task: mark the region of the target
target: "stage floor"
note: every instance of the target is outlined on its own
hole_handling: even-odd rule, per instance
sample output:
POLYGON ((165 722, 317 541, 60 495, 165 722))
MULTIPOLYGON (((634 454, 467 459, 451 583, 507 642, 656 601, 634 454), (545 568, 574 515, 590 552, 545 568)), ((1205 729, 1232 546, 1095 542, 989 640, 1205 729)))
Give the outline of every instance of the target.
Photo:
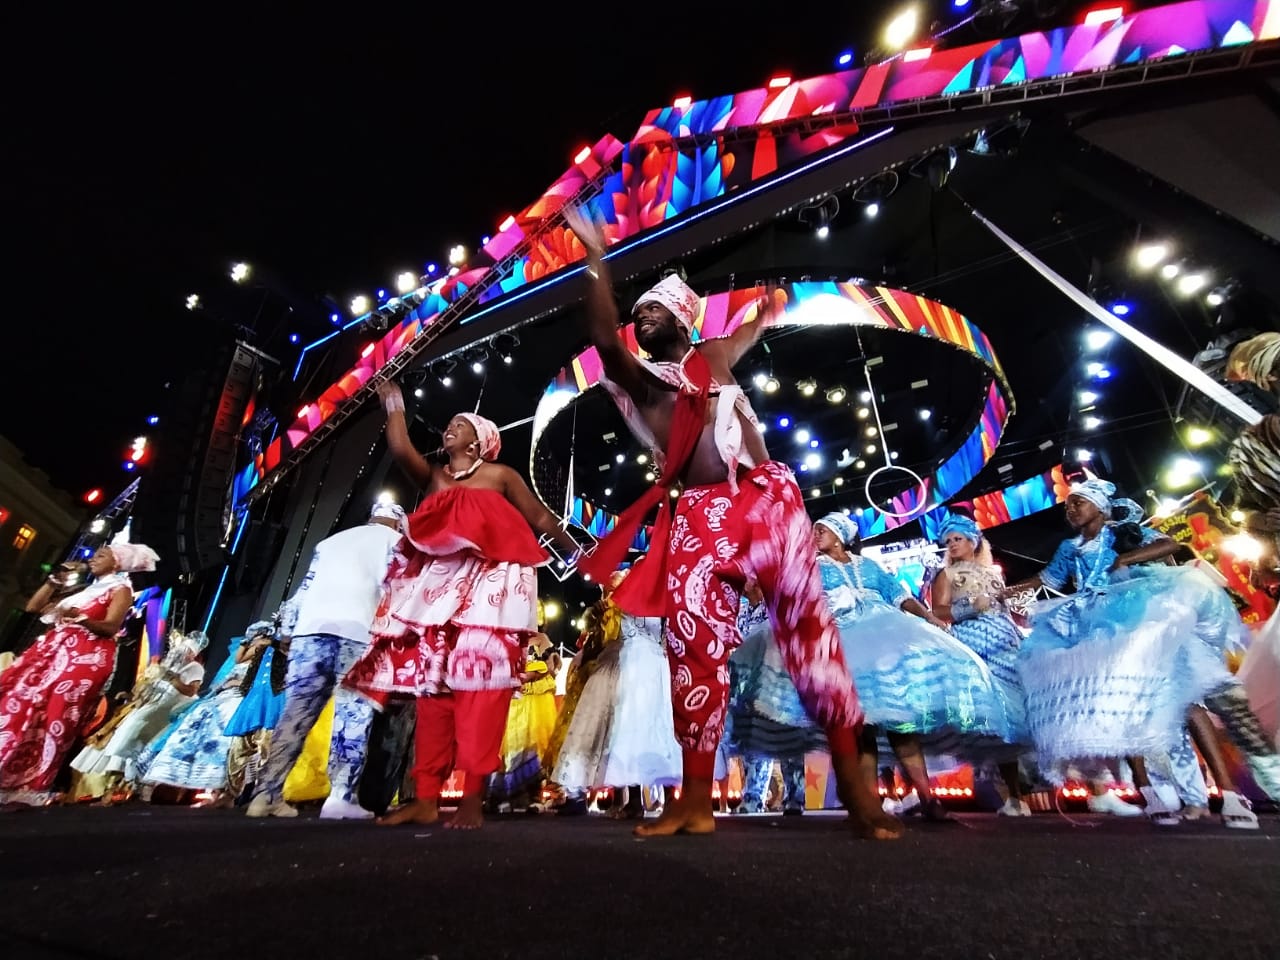
POLYGON ((325 957, 712 958, 773 957, 970 958, 1189 957, 1274 958, 1280 926, 1280 819, 1269 815, 1258 832, 1228 831, 1215 824, 1156 828, 1144 822, 1048 814, 1017 820, 964 814, 956 825, 912 825, 899 843, 852 840, 838 816, 720 818, 715 836, 636 841, 628 824, 599 817, 511 816, 492 819, 480 833, 319 821, 312 809, 296 820, 247 820, 240 812, 129 805, 113 808, 62 808, 0 815, 0 956, 7 958, 318 958, 325 957))

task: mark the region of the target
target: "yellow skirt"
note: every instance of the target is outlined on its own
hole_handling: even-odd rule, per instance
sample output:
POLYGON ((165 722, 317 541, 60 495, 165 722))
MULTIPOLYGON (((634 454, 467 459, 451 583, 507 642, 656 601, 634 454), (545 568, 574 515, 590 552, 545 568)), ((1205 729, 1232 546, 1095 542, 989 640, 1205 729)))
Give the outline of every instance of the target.
POLYGON ((283 789, 284 801, 291 803, 303 803, 328 798, 330 785, 327 775, 334 710, 334 699, 331 697, 305 740, 302 752, 287 777, 283 789))

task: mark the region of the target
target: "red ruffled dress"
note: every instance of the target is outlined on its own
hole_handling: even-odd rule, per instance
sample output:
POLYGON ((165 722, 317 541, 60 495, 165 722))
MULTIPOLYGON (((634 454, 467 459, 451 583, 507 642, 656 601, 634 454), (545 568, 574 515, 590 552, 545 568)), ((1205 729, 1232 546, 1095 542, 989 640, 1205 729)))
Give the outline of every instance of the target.
POLYGON ((498 690, 519 688, 526 639, 536 632, 537 582, 535 568, 550 561, 522 514, 498 491, 457 486, 429 495, 408 520, 408 534, 400 541, 384 582, 384 597, 372 624, 370 649, 354 664, 343 683, 382 704, 395 694, 419 696, 447 693, 452 690, 498 690))
MULTIPOLYGON (((57 622, 0 675, 0 801, 45 802, 52 798, 53 783, 84 722, 110 679, 115 666, 116 640, 99 636, 77 622, 57 622)), ((120 574, 101 579, 81 593, 62 602, 78 606, 84 617, 95 620, 105 618, 116 590, 132 591, 126 575, 120 574)))

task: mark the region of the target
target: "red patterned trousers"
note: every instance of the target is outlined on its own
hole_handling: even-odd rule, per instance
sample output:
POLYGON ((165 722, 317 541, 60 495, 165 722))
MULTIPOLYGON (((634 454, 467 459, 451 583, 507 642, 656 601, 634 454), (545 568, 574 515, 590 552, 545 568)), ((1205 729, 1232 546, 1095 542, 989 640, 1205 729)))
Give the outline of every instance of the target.
POLYGON ((783 661, 810 716, 825 729, 834 755, 857 753, 856 738, 863 716, 821 583, 810 520, 794 476, 786 465, 771 460, 741 475, 737 494, 725 483, 685 489, 676 506, 667 553, 668 597, 666 642, 673 657, 673 707, 676 737, 684 750, 684 776, 710 778, 727 711, 730 652, 742 641, 737 625, 741 591, 748 578, 757 581, 764 595, 783 661))

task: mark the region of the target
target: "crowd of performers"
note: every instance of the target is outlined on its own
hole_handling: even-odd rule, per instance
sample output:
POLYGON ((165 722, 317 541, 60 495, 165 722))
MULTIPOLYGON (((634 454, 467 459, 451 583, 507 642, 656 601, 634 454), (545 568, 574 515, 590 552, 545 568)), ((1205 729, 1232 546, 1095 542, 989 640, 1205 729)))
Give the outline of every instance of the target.
MULTIPOLYGON (((1071 532, 1039 575, 1008 586, 973 520, 952 515, 938 537, 945 561, 924 603, 862 551, 856 523, 839 511, 811 520, 790 468, 770 458, 749 402, 730 372, 774 314, 774 292, 761 299, 755 319, 724 339, 690 344, 698 296, 675 275, 658 282, 632 308, 644 360, 626 350, 598 238, 589 221, 570 216, 589 253, 588 331, 605 368, 604 384, 633 432, 653 449, 659 480, 586 555, 514 470, 497 462, 499 430, 479 414, 457 414, 443 431, 443 464, 411 445, 399 387, 380 385, 389 451, 423 496, 410 516, 395 504, 376 504, 367 522, 321 541, 299 588, 272 620, 251 625, 200 695, 202 635, 177 636, 107 723, 85 742, 80 730, 112 675, 116 640, 133 599, 129 573, 154 568, 155 554, 143 545, 114 544, 93 555, 89 586, 56 600, 53 582, 30 599, 48 629, 0 675, 0 798, 9 804, 45 805, 65 765, 75 774, 64 799, 115 798, 172 786, 260 817, 296 817, 289 781, 323 782, 321 817, 423 825, 441 819, 442 789, 460 775, 462 791, 446 827, 474 830, 490 812, 546 809, 580 813, 600 787, 616 788, 618 817, 636 817, 639 836, 713 832, 716 784, 723 804, 728 756, 743 760, 743 812, 762 810, 773 763, 783 770, 782 810, 804 810, 804 755, 826 750, 838 798, 858 835, 892 840, 911 809, 932 822, 951 818, 931 788, 930 766, 957 760, 998 770, 1005 794, 1001 815, 1027 817, 1026 786, 1083 776, 1092 785, 1091 810, 1169 825, 1210 815, 1203 763, 1221 794, 1220 820, 1230 828, 1257 828, 1257 818, 1228 757, 1242 755, 1257 793, 1280 799, 1275 716, 1255 706, 1276 690, 1277 618, 1251 637, 1228 593, 1195 567, 1170 565, 1178 545, 1141 524, 1141 511, 1102 479, 1074 484, 1064 511, 1071 532), (537 626, 537 572, 553 548, 602 586, 557 702, 558 653, 537 626), (892 757, 912 791, 907 803, 882 804, 878 782, 882 758, 892 757), (1043 586, 1059 596, 1035 603, 1027 626, 1014 617, 1011 600, 1043 586), (626 555, 642 522, 653 522, 650 553, 630 565, 626 555), (1257 691, 1252 702, 1227 659, 1243 651, 1257 691), (1122 777, 1139 789, 1140 803, 1125 802, 1107 788, 1122 777)), ((1255 495, 1250 522, 1268 547, 1257 576, 1275 578, 1277 425, 1265 421, 1248 435, 1263 457, 1238 452, 1236 468, 1255 495)))

